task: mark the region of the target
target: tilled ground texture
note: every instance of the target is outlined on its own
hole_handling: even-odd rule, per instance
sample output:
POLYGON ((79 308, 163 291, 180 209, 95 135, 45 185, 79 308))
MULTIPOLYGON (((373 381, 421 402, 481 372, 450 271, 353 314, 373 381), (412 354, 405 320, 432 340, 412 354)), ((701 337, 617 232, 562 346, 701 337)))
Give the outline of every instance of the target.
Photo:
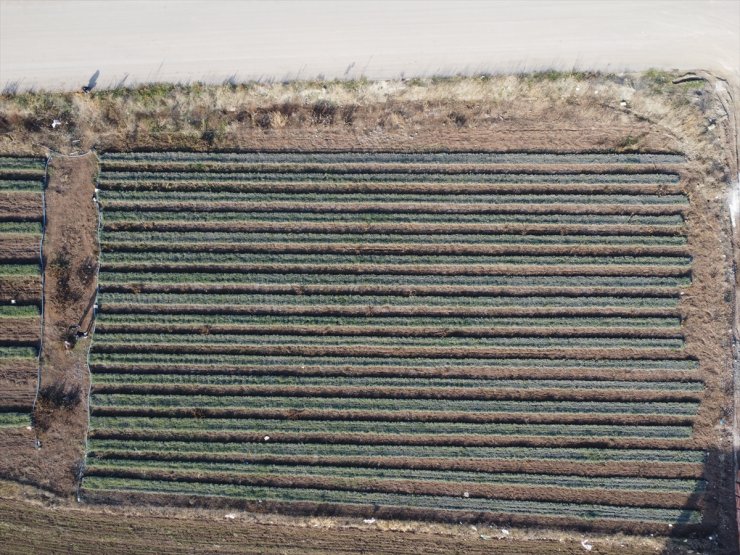
POLYGON ((647 534, 710 533, 718 527, 728 464, 715 428, 727 399, 720 382, 724 337, 718 325, 729 317, 717 223, 708 226, 709 205, 685 156, 671 154, 565 155, 455 153, 322 153, 218 154, 152 153, 103 155, 98 183, 102 220, 100 278, 96 330, 91 355, 92 387, 88 458, 82 493, 90 501, 136 500, 164 504, 198 500, 205 505, 303 513, 537 525, 647 534))

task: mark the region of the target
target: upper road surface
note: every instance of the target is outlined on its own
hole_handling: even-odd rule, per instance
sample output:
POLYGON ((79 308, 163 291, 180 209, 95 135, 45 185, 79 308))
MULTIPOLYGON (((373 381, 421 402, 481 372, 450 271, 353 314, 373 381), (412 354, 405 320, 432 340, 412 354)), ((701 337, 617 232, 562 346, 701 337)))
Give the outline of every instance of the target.
POLYGON ((502 72, 547 69, 596 69, 608 71, 637 70, 649 68, 708 69, 728 75, 740 75, 740 0, 505 0, 484 2, 458 1, 409 1, 280 2, 262 3, 233 0, 137 1, 71 1, 0 0, 0 87, 12 86, 75 89, 85 84, 96 70, 100 70, 99 86, 157 81, 193 81, 221 82, 227 80, 364 77, 375 79, 457 73, 502 72))

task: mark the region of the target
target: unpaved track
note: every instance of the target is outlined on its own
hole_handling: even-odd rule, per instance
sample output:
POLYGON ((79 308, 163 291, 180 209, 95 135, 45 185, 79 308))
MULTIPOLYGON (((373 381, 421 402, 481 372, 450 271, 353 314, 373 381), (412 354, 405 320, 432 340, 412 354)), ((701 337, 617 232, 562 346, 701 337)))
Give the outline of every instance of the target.
POLYGON ((348 2, 301 2, 259 3, 222 0, 182 2, 164 1, 146 3, 131 1, 0 1, 0 87, 19 81, 22 88, 33 87, 76 89, 84 85, 95 71, 100 69, 99 86, 114 86, 126 78, 126 83, 203 80, 217 84, 232 76, 239 81, 254 79, 370 78, 375 79, 440 74, 561 69, 640 70, 650 68, 704 68, 725 74, 739 74, 740 63, 740 4, 735 0, 656 0, 588 1, 503 0, 495 2, 371 2, 367 0, 348 2))

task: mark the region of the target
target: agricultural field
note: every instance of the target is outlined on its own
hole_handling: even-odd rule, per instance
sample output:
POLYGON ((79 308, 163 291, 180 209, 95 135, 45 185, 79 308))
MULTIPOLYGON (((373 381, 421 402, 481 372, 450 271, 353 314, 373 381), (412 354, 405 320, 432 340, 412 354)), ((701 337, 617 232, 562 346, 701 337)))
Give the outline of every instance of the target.
POLYGON ((81 492, 86 500, 138 499, 177 503, 178 498, 227 499, 253 508, 261 504, 285 511, 404 516, 456 521, 472 513, 484 520, 644 532, 693 531, 712 526, 705 466, 713 455, 702 445, 707 423, 701 416, 705 389, 700 360, 687 349, 682 295, 692 287, 691 204, 683 177, 684 157, 671 154, 291 153, 200 154, 196 153, 102 154, 97 188, 102 217, 96 325, 90 359, 92 382, 87 464, 81 492))
POLYGON ((294 553, 737 553, 735 376, 737 232, 731 185, 738 172, 732 99, 717 77, 652 71, 621 75, 557 73, 388 81, 157 85, 73 93, 27 92, 0 96, 0 552, 227 552, 294 553))
POLYGON ((45 160, 41 158, 0 157, 0 432, 5 428, 26 427, 30 425, 30 415, 36 394, 41 327, 40 311, 41 307, 41 245, 43 218, 42 198, 45 175, 45 160))

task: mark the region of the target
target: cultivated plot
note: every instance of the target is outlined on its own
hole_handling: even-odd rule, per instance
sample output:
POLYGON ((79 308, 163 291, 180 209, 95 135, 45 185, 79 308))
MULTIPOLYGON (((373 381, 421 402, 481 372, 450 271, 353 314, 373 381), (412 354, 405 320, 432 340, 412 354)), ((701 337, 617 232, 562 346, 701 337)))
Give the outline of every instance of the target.
POLYGON ((715 407, 704 402, 715 386, 706 373, 713 356, 694 342, 701 332, 682 296, 696 289, 694 266, 702 236, 683 157, 670 154, 301 153, 237 154, 138 153, 102 155, 98 187, 102 217, 98 309, 90 366, 92 374, 91 417, 83 495, 89 500, 135 499, 174 504, 193 495, 204 504, 229 502, 257 509, 450 519, 470 518, 644 532, 711 528, 716 516, 711 494, 715 407))

